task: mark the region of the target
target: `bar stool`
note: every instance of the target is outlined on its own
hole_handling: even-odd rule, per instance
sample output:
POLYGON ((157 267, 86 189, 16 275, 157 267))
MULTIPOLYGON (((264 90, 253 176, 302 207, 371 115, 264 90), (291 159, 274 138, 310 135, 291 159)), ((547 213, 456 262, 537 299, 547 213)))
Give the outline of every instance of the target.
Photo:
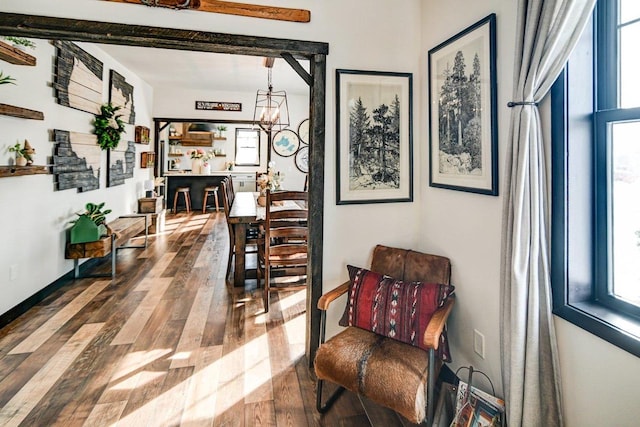
POLYGON ((207 200, 210 193, 212 193, 214 197, 216 209, 216 213, 219 209, 219 205, 218 192, 219 187, 217 186, 207 186, 204 188, 202 208, 202 213, 206 213, 207 204, 207 200))
POLYGON ((191 187, 177 187, 175 191, 173 210, 174 214, 177 213, 177 206, 178 198, 179 194, 183 194, 184 199, 187 213, 189 213, 191 209, 190 188, 191 187))

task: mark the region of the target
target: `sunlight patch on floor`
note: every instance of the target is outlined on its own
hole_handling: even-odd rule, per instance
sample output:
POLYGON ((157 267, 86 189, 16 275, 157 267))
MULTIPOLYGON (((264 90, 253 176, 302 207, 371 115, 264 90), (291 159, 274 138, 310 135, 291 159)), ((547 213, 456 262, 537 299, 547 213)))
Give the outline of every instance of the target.
POLYGON ((132 390, 143 386, 161 377, 166 376, 166 372, 160 372, 142 371, 110 387, 109 390, 115 391, 124 390, 132 390))
POLYGON ((114 375, 111 379, 111 381, 115 381, 128 375, 165 356, 171 353, 173 349, 168 348, 166 349, 156 349, 148 351, 139 351, 132 353, 126 355, 118 366, 114 375))

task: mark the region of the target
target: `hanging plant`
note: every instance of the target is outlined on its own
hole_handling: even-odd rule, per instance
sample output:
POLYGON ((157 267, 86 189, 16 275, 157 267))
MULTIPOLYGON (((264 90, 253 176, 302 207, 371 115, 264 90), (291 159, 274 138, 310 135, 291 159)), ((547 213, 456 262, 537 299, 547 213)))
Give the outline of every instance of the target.
POLYGON ((111 103, 101 105, 101 112, 99 115, 95 115, 94 127, 95 127, 94 133, 98 138, 98 143, 102 150, 105 150, 109 148, 116 148, 120 140, 122 134, 125 130, 124 123, 121 119, 122 115, 116 115, 116 113, 121 107, 112 105, 111 103))

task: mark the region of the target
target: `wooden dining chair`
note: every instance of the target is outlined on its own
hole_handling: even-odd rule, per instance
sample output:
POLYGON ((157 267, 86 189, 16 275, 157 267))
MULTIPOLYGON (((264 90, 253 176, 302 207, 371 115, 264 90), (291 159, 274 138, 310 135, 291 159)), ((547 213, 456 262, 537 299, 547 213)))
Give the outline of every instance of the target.
MULTIPOLYGON (((227 269, 226 271, 225 280, 229 281, 229 280, 233 258, 236 252, 235 243, 235 233, 234 226, 229 221, 229 219, 232 203, 229 198, 229 188, 232 184, 226 178, 221 182, 222 192, 222 198, 225 216, 227 223, 229 238, 229 249, 227 269)), ((259 238, 259 232, 257 228, 250 225, 247 230, 246 244, 245 253, 257 253, 259 238)))
POLYGON ((308 193, 299 191, 282 191, 272 192, 267 189, 266 216, 264 226, 264 244, 258 244, 258 285, 264 278, 263 291, 264 311, 269 312, 269 300, 270 292, 282 290, 302 289, 306 287, 306 280, 308 256, 308 213, 307 209, 308 193), (285 281, 277 280, 283 277, 291 278, 285 281))

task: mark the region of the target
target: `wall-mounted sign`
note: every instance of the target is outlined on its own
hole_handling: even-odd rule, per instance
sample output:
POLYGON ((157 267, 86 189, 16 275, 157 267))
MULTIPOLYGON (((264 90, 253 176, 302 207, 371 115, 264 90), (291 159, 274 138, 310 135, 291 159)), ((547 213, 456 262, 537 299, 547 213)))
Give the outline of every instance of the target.
POLYGON ((242 104, 240 103, 227 102, 205 101, 195 101, 195 110, 206 110, 229 111, 242 111, 242 104))

